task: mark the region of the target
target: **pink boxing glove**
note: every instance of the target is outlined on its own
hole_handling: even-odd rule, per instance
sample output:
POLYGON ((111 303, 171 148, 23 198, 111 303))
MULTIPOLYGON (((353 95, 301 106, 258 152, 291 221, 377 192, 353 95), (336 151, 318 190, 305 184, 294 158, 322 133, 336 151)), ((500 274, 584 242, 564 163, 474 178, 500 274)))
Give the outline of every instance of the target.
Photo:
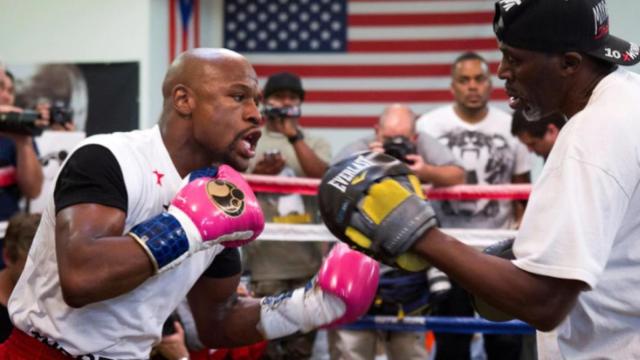
POLYGON ((278 295, 262 298, 261 303, 261 318, 258 324, 258 329, 266 339, 273 339, 289 335, 299 331, 307 332, 317 328, 333 326, 352 322, 365 314, 373 302, 378 284, 379 276, 379 264, 374 260, 361 253, 351 250, 346 244, 338 243, 327 256, 317 275, 304 287, 278 295))
POLYGON ((228 247, 236 247, 241 246, 257 238, 264 228, 264 217, 253 192, 242 176, 228 165, 222 165, 217 168, 208 168, 191 173, 172 201, 167 211, 133 227, 129 233, 147 252, 159 273, 175 266, 192 254, 218 244, 228 247))
POLYGON ((238 247, 256 239, 263 230, 265 221, 262 211, 252 190, 242 175, 228 165, 220 165, 215 178, 207 177, 200 177, 190 182, 179 191, 172 201, 169 210, 171 214, 173 209, 178 209, 192 221, 199 231, 202 241, 218 243, 226 247, 238 247))
POLYGON ((357 251, 351 250, 345 243, 337 243, 327 257, 317 275, 317 284, 325 292, 337 297, 345 303, 345 314, 322 327, 326 327, 349 323, 355 321, 367 312, 373 301, 377 290, 379 278, 379 263, 371 258, 357 251))

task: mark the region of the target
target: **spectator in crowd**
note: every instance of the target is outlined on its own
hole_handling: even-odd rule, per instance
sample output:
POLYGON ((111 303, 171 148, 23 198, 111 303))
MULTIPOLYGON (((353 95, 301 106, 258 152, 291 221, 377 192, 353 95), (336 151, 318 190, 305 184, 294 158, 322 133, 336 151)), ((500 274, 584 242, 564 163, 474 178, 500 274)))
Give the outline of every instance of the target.
MULTIPOLYGON (((466 183, 483 185, 490 184, 529 183, 530 179, 530 160, 528 151, 510 132, 511 115, 488 104, 492 88, 490 71, 487 62, 478 54, 469 52, 460 55, 453 63, 451 69, 451 90, 454 96, 454 103, 434 110, 423 115, 418 121, 418 129, 433 136, 450 149, 466 170, 466 183)), ((524 205, 518 202, 490 200, 450 201, 434 202, 434 206, 442 227, 499 229, 514 228, 518 224, 524 210, 524 205)), ((450 334, 436 333, 437 352, 436 359, 469 359, 472 334, 450 334)), ((485 335, 485 347, 489 360, 518 358, 521 348, 521 337, 514 335, 485 335)), ((450 316, 473 316, 474 311, 464 290, 453 282, 452 289, 437 310, 437 315, 450 316)))
POLYGON ((41 216, 37 214, 16 213, 9 219, 4 238, 2 253, 2 257, 6 267, 0 271, 0 343, 7 339, 13 327, 8 314, 7 305, 9 297, 24 267, 29 249, 36 232, 41 216))
POLYGON ((523 115, 521 110, 516 110, 512 116, 511 133, 519 139, 528 149, 546 160, 558 136, 560 131, 567 121, 566 117, 561 114, 553 114, 536 121, 527 120, 523 115))
MULTIPOLYGON (((32 136, 4 131, 0 131, 0 221, 6 220, 19 210, 19 203, 22 195, 29 199, 37 197, 40 193, 43 181, 43 174, 32 136)), ((12 74, 3 69, 0 73, 0 113, 15 112, 23 111, 14 106, 15 97, 14 78, 12 74)))
MULTIPOLYGON (((263 90, 263 116, 267 120, 261 138, 256 148, 256 154, 249 171, 255 174, 300 177, 320 178, 324 173, 331 155, 330 146, 326 140, 306 135, 299 125, 302 105, 305 95, 301 80, 297 75, 287 72, 272 74, 268 79, 263 90)), ((295 288, 304 284, 314 275, 320 266, 325 248, 324 243, 257 241, 242 249, 247 267, 251 274, 251 291, 257 296, 264 296, 295 288)), ((310 223, 319 221, 318 207, 315 198, 293 194, 287 195, 257 194, 266 222, 293 223, 310 223)), ((315 337, 315 332, 300 336, 295 336, 269 343, 266 359, 303 359, 310 358, 315 337)))
MULTIPOLYGON (((416 132, 416 116, 408 106, 394 103, 386 108, 375 127, 375 134, 360 139, 342 149, 331 163, 335 163, 358 152, 367 151, 384 152, 405 161, 422 182, 438 186, 450 186, 464 183, 464 170, 448 148, 429 135, 416 132)), ((330 330, 329 335, 329 347, 332 360, 370 360, 375 359, 378 341, 383 341, 389 360, 416 360, 429 358, 425 346, 425 332, 409 332, 362 330, 330 330)), ((419 315, 433 304, 427 302, 435 299, 436 292, 441 296, 444 288, 440 288, 429 295, 427 276, 424 272, 419 276, 386 266, 381 271, 381 289, 385 278, 392 291, 398 289, 392 287, 392 280, 405 282, 402 287, 412 290, 401 295, 399 291, 389 296, 384 296, 389 289, 378 292, 378 304, 374 304, 369 313, 377 315, 419 315)), ((440 276, 447 282, 446 275, 434 268, 427 273, 440 276)), ((441 280, 437 286, 443 285, 441 280)))
POLYGON ((386 108, 381 116, 378 123, 375 127, 375 135, 364 137, 345 147, 337 154, 332 162, 334 163, 357 152, 369 150, 377 152, 387 152, 396 157, 400 156, 421 181, 436 186, 450 186, 464 183, 464 170, 448 148, 442 145, 430 135, 416 132, 416 115, 408 106, 401 104, 392 104, 386 108))

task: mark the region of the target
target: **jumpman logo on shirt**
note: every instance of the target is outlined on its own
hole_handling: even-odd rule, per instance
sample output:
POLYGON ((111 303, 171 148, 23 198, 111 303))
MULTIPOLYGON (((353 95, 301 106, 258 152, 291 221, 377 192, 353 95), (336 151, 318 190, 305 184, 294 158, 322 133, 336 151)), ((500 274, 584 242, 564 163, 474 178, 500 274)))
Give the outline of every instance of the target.
POLYGON ((153 172, 156 176, 156 184, 162 186, 162 178, 166 175, 162 173, 161 173, 156 170, 153 171, 153 172))

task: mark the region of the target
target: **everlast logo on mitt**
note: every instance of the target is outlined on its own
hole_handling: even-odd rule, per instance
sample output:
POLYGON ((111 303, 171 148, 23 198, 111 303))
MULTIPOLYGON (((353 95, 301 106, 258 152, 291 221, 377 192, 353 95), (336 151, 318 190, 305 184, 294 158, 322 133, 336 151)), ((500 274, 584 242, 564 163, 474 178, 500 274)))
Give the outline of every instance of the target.
POLYGON ((344 193, 347 187, 357 175, 365 169, 370 167, 374 165, 373 163, 364 157, 358 156, 350 165, 339 173, 327 183, 344 193))

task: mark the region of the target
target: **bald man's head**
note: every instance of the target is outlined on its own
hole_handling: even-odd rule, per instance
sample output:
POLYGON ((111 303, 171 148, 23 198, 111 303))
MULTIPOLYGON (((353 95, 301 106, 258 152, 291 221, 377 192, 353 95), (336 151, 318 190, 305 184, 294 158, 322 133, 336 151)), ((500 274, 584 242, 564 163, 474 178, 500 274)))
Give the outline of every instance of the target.
POLYGON ((174 148, 179 148, 187 162, 196 162, 201 166, 224 163, 242 171, 247 168, 249 159, 254 156, 255 146, 260 136, 261 117, 258 107, 260 92, 255 71, 247 59, 235 52, 224 49, 208 49, 202 48, 188 51, 180 55, 169 68, 163 84, 164 105, 160 121, 161 130, 166 143, 173 144, 174 148))
POLYGON ((411 139, 415 134, 415 127, 416 115, 408 106, 401 104, 395 104, 388 106, 380 117, 377 131, 379 136, 387 138, 398 136, 404 136, 411 139))
POLYGON ((170 97, 172 92, 176 85, 181 84, 192 89, 197 90, 200 86, 224 77, 227 71, 231 67, 238 66, 251 67, 247 59, 238 53, 227 49, 217 48, 198 48, 184 52, 176 58, 167 71, 162 87, 162 92, 165 100, 170 97))

